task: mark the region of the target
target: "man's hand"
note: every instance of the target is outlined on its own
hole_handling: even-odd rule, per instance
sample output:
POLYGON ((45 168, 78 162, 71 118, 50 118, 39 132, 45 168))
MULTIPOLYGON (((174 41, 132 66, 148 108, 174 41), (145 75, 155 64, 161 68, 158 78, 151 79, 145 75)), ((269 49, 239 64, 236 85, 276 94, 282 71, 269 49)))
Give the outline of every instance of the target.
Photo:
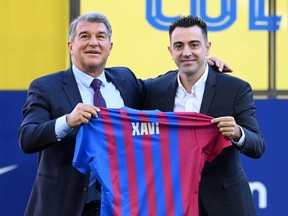
POLYGON ((233 71, 230 66, 219 59, 215 57, 209 57, 211 58, 206 58, 207 63, 215 69, 219 71, 219 72, 223 72, 225 73, 229 72, 233 72, 233 71))
POLYGON ((233 116, 225 116, 224 117, 220 117, 212 119, 211 122, 211 123, 216 124, 223 136, 233 140, 233 141, 238 142, 240 139, 242 135, 241 130, 239 126, 236 122, 233 116))
POLYGON ((91 118, 93 116, 98 117, 97 112, 101 111, 100 110, 99 108, 91 105, 82 103, 78 103, 71 113, 66 116, 66 121, 68 125, 70 128, 74 128, 81 125, 82 123, 87 124, 91 118))

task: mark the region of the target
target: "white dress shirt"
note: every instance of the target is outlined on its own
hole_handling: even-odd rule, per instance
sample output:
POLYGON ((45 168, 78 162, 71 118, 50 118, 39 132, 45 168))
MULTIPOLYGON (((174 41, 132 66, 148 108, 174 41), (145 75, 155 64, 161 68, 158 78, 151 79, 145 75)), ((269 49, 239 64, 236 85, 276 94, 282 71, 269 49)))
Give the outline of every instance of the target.
POLYGON ((200 109, 202 101, 205 88, 205 84, 207 79, 208 73, 208 68, 207 65, 205 71, 203 74, 197 82, 192 86, 191 93, 187 92, 180 80, 180 77, 179 72, 177 76, 178 86, 176 93, 175 101, 174 106, 174 111, 177 112, 184 112, 182 111, 191 112, 200 112, 200 109))

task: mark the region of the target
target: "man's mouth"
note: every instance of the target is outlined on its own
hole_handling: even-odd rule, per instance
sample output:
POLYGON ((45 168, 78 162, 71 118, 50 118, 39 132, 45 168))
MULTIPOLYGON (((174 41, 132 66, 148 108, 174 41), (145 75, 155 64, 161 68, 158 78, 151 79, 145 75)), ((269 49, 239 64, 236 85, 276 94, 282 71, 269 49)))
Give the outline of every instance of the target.
POLYGON ((92 51, 94 50, 90 51, 86 51, 85 53, 90 54, 102 54, 98 51, 92 51))
POLYGON ((186 60, 181 60, 182 63, 191 63, 196 61, 197 60, 189 59, 184 59, 186 60))

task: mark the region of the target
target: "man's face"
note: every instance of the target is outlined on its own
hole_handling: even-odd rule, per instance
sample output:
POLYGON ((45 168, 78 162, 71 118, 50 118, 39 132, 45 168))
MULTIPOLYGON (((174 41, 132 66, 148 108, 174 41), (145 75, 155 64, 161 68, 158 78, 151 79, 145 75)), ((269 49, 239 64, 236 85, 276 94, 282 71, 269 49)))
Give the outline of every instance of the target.
POLYGON ((204 73, 205 69, 205 65, 206 57, 209 53, 211 44, 209 42, 205 42, 205 40, 201 30, 198 26, 188 27, 189 28, 177 27, 175 28, 171 35, 170 41, 170 45, 168 48, 173 59, 179 70, 181 74, 192 75, 198 73, 204 73))
POLYGON ((86 73, 90 74, 95 72, 100 73, 104 70, 107 60, 112 48, 112 44, 108 37, 108 31, 104 23, 99 23, 84 21, 82 21, 77 24, 75 37, 73 41, 68 42, 68 45, 70 52, 73 64, 78 68, 86 73))

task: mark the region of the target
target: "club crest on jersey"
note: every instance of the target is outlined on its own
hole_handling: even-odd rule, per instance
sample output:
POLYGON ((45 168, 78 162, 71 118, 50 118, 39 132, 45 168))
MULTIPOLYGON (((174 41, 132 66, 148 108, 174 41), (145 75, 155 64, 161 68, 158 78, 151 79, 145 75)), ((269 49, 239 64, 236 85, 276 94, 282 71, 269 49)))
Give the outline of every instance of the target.
POLYGON ((131 122, 132 128, 132 136, 143 135, 148 135, 159 134, 159 123, 157 122, 131 122))

